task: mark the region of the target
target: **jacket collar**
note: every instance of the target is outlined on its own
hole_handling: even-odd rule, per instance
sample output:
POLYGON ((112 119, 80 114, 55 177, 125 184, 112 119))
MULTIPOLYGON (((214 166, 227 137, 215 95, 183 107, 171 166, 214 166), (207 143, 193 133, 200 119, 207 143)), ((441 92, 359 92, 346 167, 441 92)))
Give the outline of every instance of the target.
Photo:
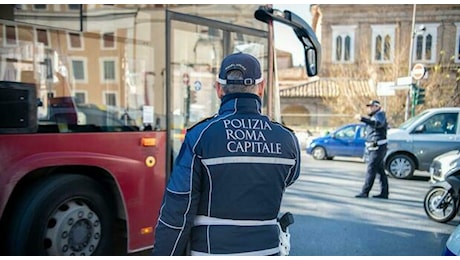
POLYGON ((261 113, 262 102, 259 96, 255 94, 249 93, 233 93, 224 95, 221 100, 221 105, 219 110, 219 114, 222 114, 230 112, 241 112, 243 111, 257 113, 261 113))

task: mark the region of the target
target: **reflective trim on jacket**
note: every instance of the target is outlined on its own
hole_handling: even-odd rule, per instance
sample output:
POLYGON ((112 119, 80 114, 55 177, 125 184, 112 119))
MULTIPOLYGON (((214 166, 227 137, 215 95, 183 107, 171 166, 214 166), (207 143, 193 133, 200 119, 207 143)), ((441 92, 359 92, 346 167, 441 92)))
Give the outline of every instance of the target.
POLYGON ((223 98, 218 114, 199 123, 188 130, 184 142, 178 155, 164 196, 159 219, 155 232, 154 255, 183 255, 189 241, 191 244, 191 250, 197 254, 249 254, 262 255, 268 252, 272 254, 273 249, 278 248, 278 225, 203 225, 195 226, 194 222, 197 215, 220 219, 226 219, 250 223, 252 221, 271 221, 278 216, 283 194, 287 186, 291 185, 300 175, 300 152, 298 140, 292 131, 278 123, 270 121, 268 117, 261 114, 261 102, 257 95, 251 94, 230 94, 223 98))

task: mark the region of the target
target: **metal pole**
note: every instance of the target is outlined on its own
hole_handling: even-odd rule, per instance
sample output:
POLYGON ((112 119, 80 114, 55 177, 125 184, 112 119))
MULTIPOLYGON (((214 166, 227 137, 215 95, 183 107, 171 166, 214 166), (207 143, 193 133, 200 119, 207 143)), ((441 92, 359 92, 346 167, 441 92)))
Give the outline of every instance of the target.
MULTIPOLYGON (((409 51, 408 70, 408 76, 411 77, 412 60, 413 56, 413 48, 415 32, 415 22, 416 8, 416 4, 414 4, 413 7, 412 25, 411 32, 410 46, 409 51)), ((408 91, 407 97, 406 98, 405 117, 405 122, 408 118, 409 112, 409 105, 412 108, 413 105, 411 101, 412 91, 412 86, 408 91)))
POLYGON ((416 88, 418 88, 418 80, 417 83, 412 85, 411 84, 411 89, 413 93, 413 96, 411 98, 412 109, 411 110, 411 116, 412 118, 415 114, 415 109, 416 103, 415 105, 416 98, 415 100, 415 95, 417 92, 416 93, 416 88))

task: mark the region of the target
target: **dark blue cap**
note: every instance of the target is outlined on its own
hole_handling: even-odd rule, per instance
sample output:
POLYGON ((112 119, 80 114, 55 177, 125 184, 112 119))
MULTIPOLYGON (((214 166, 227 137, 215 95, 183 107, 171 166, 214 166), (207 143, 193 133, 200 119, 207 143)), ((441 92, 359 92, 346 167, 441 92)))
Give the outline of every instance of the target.
POLYGON ((381 106, 379 101, 377 100, 372 100, 367 104, 365 105, 368 106, 376 106, 380 107, 381 106))
POLYGON ((263 81, 261 69, 259 61, 253 56, 249 54, 239 52, 231 54, 224 58, 221 64, 218 81, 220 84, 224 84, 253 85, 257 84, 263 81), (233 70, 238 70, 242 72, 243 76, 243 80, 227 80, 227 76, 228 72, 233 70))

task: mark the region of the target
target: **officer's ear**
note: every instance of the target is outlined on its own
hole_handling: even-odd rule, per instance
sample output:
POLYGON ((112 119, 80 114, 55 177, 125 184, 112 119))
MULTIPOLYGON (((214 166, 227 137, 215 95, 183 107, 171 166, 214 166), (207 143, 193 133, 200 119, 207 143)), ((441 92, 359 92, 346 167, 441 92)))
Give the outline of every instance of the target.
POLYGON ((220 99, 224 96, 224 92, 222 87, 220 83, 216 81, 215 87, 216 91, 216 93, 219 99, 220 99))
POLYGON ((260 98, 263 98, 265 85, 265 80, 262 81, 262 82, 257 85, 258 86, 257 93, 260 98))

